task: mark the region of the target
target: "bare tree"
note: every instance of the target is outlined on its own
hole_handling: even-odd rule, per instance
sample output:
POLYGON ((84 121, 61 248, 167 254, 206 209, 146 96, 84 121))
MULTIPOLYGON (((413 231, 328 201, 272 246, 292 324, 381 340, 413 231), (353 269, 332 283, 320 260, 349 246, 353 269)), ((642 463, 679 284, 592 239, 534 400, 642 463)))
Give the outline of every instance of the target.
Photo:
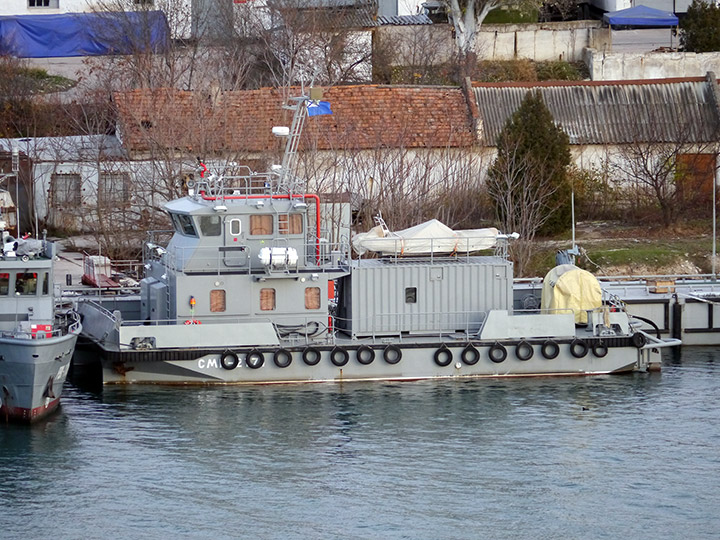
POLYGON ((458 52, 460 65, 459 65, 461 79, 471 75, 477 63, 476 38, 480 28, 490 11, 503 7, 527 7, 531 6, 538 7, 540 3, 536 0, 443 0, 445 4, 455 32, 455 40, 458 52))
POLYGON ((630 188, 630 203, 637 215, 641 215, 644 207, 656 205, 659 209, 663 226, 668 227, 677 222, 678 217, 702 206, 702 196, 710 201, 709 190, 715 180, 715 157, 718 151, 718 144, 715 139, 708 142, 697 142, 698 135, 696 126, 678 124, 673 127, 674 135, 668 138, 662 126, 650 124, 644 127, 652 135, 646 136, 638 132, 633 142, 621 145, 611 160, 610 169, 616 182, 625 189, 630 188))
POLYGON ((497 159, 493 167, 493 181, 487 183, 488 194, 495 202, 501 228, 508 233, 516 232, 520 235, 519 239, 510 245, 510 253, 516 265, 518 275, 523 275, 535 251, 535 238, 537 233, 552 215, 548 208, 560 187, 543 176, 543 167, 538 165, 536 158, 527 154, 522 147, 521 141, 511 140, 505 134, 505 154, 497 159))

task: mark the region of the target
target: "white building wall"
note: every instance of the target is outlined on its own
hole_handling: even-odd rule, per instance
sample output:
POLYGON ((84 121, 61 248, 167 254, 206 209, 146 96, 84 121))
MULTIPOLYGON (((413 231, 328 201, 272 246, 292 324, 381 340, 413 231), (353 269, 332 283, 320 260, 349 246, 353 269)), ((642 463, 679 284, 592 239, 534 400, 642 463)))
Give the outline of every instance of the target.
POLYGON ((0 3, 0 15, 18 15, 72 13, 90 11, 91 2, 88 0, 55 0, 59 7, 43 8, 28 7, 29 3, 28 0, 2 0, 0 3))

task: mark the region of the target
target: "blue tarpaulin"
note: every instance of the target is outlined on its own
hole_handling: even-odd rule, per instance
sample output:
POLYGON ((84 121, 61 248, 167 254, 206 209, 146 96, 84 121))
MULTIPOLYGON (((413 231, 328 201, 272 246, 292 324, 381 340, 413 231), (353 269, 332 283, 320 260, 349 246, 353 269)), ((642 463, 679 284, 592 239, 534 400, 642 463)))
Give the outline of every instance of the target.
POLYGON ((608 12, 603 15, 603 21, 611 26, 640 26, 669 27, 678 26, 678 17, 672 13, 640 5, 634 7, 614 12, 608 12))
POLYGON ((162 11, 143 11, 139 12, 75 13, 45 15, 0 16, 0 55, 9 55, 22 58, 66 57, 129 54, 140 51, 162 52, 167 48, 169 41, 169 30, 166 18, 162 11))

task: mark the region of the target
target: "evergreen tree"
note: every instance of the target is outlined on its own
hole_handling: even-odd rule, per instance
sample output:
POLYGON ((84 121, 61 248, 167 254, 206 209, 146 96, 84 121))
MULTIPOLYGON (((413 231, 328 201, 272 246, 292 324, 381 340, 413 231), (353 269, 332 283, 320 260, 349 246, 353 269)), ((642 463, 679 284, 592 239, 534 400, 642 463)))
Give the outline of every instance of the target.
POLYGON ((520 106, 508 120, 497 140, 498 155, 489 172, 488 191, 494 202, 497 216, 503 228, 508 232, 517 232, 528 242, 538 233, 550 235, 570 228, 571 200, 571 190, 566 170, 570 163, 569 138, 560 127, 555 125, 552 115, 545 105, 541 95, 538 91, 528 93, 520 106))
POLYGON ((720 51, 720 7, 713 2, 707 2, 703 0, 693 0, 687 11, 686 15, 680 22, 681 33, 680 40, 681 47, 686 51, 695 52, 705 52, 720 51))

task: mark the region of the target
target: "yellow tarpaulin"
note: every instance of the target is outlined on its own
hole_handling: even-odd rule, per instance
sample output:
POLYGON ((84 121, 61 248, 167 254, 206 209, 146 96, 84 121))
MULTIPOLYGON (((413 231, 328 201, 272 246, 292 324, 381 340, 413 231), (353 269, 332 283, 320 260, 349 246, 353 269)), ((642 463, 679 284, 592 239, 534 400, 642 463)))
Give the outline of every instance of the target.
POLYGON ((541 304, 541 308, 546 311, 555 312, 559 310, 570 310, 574 312, 576 324, 587 324, 587 311, 601 307, 602 303, 602 292, 598 280, 591 273, 570 264, 555 266, 544 278, 541 304))

